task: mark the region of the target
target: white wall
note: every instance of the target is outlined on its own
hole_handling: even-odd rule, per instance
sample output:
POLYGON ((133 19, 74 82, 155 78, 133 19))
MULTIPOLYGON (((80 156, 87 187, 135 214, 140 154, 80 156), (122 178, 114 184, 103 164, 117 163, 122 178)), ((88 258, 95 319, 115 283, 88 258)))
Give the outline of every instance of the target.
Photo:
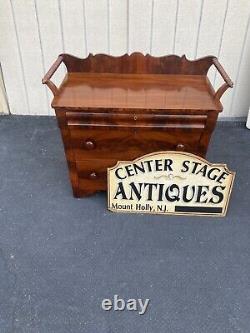
POLYGON ((8 114, 9 112, 8 106, 6 93, 2 76, 1 67, 0 68, 0 114, 8 114))
MULTIPOLYGON (((246 115, 250 104, 250 39, 249 24, 250 0, 0 0, 0 57, 11 114, 27 114, 42 115, 53 114, 53 110, 49 107, 52 97, 47 87, 41 85, 41 79, 45 72, 60 53, 65 52, 84 57, 89 53, 108 53, 116 55, 138 51, 155 55, 162 55, 174 53, 181 55, 185 53, 190 59, 207 55, 213 55, 217 56, 235 83, 235 88, 226 92, 222 99, 225 109, 222 115, 230 117, 241 117, 246 115)), ((218 87, 221 82, 220 76, 211 70, 210 75, 213 84, 218 87)), ((65 72, 61 69, 61 76, 65 72)), ((57 74, 56 83, 59 79, 57 74)))

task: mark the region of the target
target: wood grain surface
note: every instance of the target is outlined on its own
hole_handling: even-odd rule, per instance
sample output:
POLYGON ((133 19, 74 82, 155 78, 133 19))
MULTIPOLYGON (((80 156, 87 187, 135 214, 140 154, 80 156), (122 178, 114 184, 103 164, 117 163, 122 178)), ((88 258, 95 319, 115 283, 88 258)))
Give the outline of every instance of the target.
POLYGON ((142 74, 76 73, 69 73, 66 77, 52 103, 53 108, 54 107, 81 108, 84 100, 84 107, 91 108, 120 108, 161 109, 165 110, 172 109, 184 109, 188 106, 192 110, 213 110, 222 111, 222 106, 220 102, 214 98, 214 91, 207 77, 203 75, 142 74))
POLYGON ((225 91, 233 85, 230 79, 216 57, 211 56, 191 61, 184 56, 180 57, 174 55, 159 57, 145 56, 139 53, 117 57, 100 54, 82 59, 66 54, 60 55, 43 78, 43 83, 48 85, 54 95, 52 106, 55 110, 64 145, 74 197, 82 197, 107 189, 106 170, 120 160, 132 160, 142 155, 158 151, 176 150, 190 152, 204 157, 207 151, 211 135, 215 127, 218 114, 223 109, 220 98, 225 91), (213 65, 217 68, 225 83, 215 92, 207 76, 208 69, 213 65), (66 65, 67 73, 59 88, 50 80, 62 62, 66 65))

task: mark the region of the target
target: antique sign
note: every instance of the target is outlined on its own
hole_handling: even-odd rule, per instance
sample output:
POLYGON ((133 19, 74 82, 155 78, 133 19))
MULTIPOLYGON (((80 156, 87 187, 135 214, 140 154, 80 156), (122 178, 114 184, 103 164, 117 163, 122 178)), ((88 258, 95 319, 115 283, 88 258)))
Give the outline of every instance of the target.
POLYGON ((233 184, 235 173, 229 170, 225 164, 212 164, 200 157, 186 152, 168 151, 163 152, 158 152, 145 155, 133 161, 120 161, 113 167, 108 169, 108 209, 117 212, 130 212, 184 215, 194 215, 225 216, 233 184))

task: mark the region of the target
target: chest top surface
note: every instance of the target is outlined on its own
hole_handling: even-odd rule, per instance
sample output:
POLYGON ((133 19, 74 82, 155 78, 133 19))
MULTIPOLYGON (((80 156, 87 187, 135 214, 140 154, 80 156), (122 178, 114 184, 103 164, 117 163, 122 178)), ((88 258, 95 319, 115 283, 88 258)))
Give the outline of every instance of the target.
POLYGON ((69 108, 111 108, 134 109, 143 109, 148 110, 152 109, 173 110, 187 109, 196 110, 211 110, 222 111, 222 104, 213 97, 214 93, 213 89, 207 77, 202 75, 147 74, 128 74, 106 73, 68 73, 65 78, 63 83, 53 101, 52 106, 58 108, 62 107, 69 108))

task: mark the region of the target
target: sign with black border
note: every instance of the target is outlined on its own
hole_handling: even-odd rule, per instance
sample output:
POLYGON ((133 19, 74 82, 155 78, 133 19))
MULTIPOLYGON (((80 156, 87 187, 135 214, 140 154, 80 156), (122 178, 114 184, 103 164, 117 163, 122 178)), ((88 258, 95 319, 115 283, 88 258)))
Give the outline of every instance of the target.
POLYGON ((234 180, 235 172, 230 171, 225 164, 213 164, 202 158, 191 153, 175 151, 161 151, 142 156, 132 161, 118 161, 116 165, 108 169, 108 209, 114 212, 149 213, 154 214, 188 215, 217 216, 225 216, 226 214, 234 180))

